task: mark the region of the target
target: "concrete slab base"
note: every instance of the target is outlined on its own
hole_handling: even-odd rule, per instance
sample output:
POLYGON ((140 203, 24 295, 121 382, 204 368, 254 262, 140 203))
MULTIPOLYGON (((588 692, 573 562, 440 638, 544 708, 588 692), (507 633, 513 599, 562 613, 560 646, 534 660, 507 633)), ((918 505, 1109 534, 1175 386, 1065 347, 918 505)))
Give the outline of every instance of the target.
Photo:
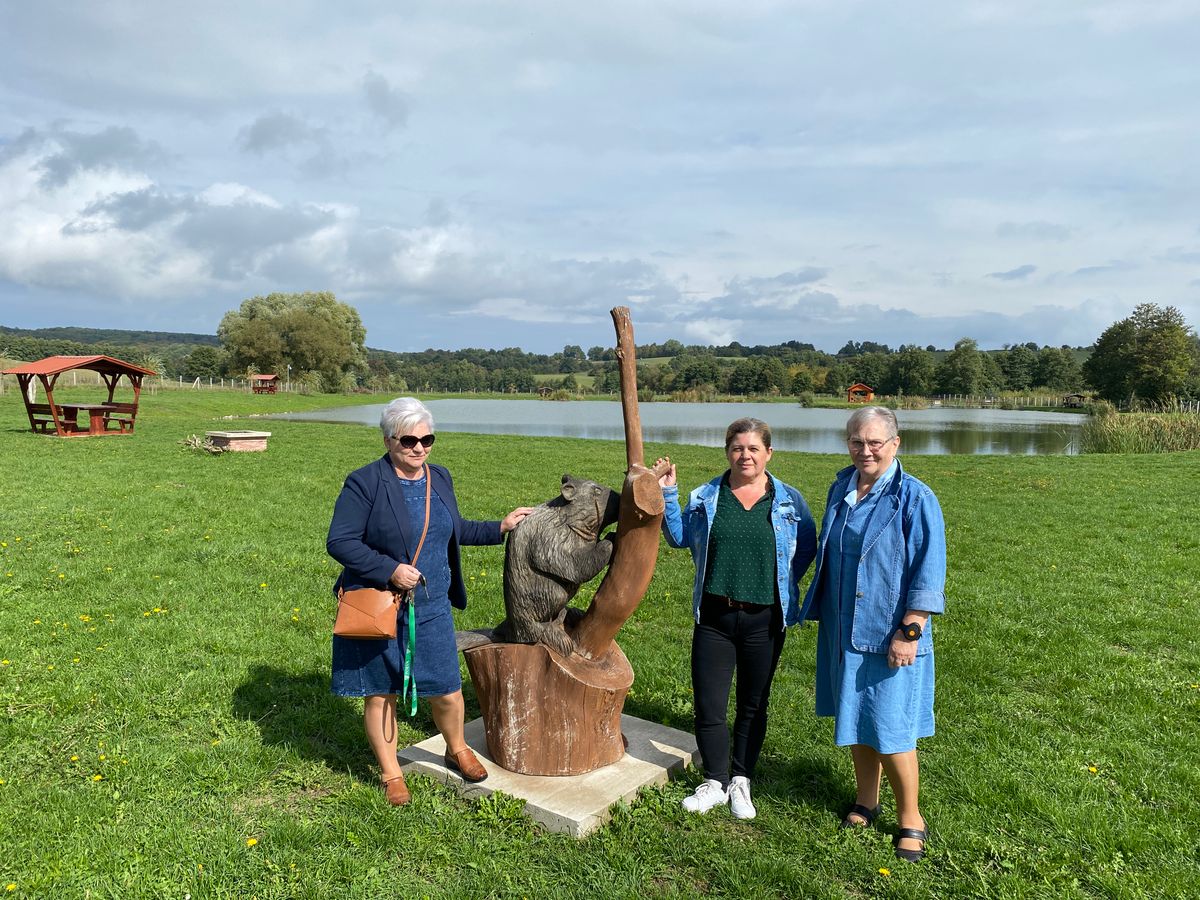
POLYGON ((617 762, 583 775, 567 776, 531 776, 510 772, 500 767, 488 757, 482 717, 466 724, 465 736, 468 743, 488 771, 490 777, 478 784, 468 784, 444 765, 445 740, 439 735, 403 749, 398 755, 405 774, 419 773, 455 787, 461 796, 477 799, 498 791, 526 801, 525 812, 549 830, 583 837, 607 822, 616 803, 633 799, 642 786, 663 784, 699 756, 694 735, 623 714, 621 720, 622 731, 628 742, 627 753, 617 762))

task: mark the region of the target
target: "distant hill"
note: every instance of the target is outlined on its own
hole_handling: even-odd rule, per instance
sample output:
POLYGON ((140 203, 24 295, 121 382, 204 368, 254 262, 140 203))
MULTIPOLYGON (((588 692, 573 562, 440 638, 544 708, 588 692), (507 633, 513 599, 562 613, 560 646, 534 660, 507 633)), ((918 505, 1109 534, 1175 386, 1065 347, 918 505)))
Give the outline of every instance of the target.
POLYGON ((178 344, 220 346, 220 342, 215 335, 150 331, 72 327, 59 327, 32 329, 14 328, 0 325, 0 343, 9 338, 28 338, 75 342, 84 345, 101 343, 126 346, 173 345, 178 344))

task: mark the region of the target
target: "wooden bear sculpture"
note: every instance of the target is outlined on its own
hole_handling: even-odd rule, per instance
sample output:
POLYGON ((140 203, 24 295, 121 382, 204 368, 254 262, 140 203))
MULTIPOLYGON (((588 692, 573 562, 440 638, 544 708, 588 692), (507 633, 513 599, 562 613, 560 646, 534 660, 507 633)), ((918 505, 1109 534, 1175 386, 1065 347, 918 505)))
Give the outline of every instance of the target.
POLYGON ((568 612, 574 614, 573 620, 583 613, 567 606, 582 585, 596 576, 609 564, 613 551, 615 535, 600 539, 604 529, 618 520, 620 496, 608 487, 564 473, 560 495, 537 508, 508 536, 505 555, 504 590, 506 618, 494 631, 495 640, 517 643, 542 643, 569 657, 576 646, 566 630, 568 612))

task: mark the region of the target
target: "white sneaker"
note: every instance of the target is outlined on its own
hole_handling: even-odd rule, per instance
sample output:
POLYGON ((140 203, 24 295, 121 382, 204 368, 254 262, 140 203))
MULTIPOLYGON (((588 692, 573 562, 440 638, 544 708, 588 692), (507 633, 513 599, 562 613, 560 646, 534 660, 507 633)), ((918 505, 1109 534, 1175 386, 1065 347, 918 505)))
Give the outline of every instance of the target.
POLYGON ((702 782, 693 794, 685 798, 682 802, 683 808, 690 812, 703 814, 716 806, 725 804, 728 800, 727 793, 716 780, 709 779, 702 782))
POLYGON ((756 810, 751 799, 749 780, 744 776, 735 776, 731 781, 728 793, 732 814, 734 818, 746 820, 755 818, 756 810))

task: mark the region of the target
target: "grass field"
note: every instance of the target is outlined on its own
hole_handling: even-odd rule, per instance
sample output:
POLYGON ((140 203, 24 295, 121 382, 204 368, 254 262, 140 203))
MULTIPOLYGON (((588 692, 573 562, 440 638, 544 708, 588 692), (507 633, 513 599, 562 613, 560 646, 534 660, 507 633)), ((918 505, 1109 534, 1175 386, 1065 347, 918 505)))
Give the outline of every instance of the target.
MULTIPOLYGON (((814 629, 791 631, 772 700, 772 718, 755 788, 759 818, 739 823, 722 810, 697 819, 678 808, 698 775, 647 792, 584 842, 542 831, 503 795, 474 805, 424 778, 413 778, 414 804, 389 808, 378 791, 356 704, 328 694, 332 563, 323 548, 332 503, 347 472, 383 452, 377 430, 314 423, 222 421, 219 416, 347 402, 342 398, 175 392, 145 397, 135 436, 67 440, 29 434, 17 395, 0 399, 0 896, 61 898, 596 897, 1181 897, 1195 894, 1200 814, 1200 643, 1197 639, 1200 509, 1188 493, 1200 453, 1063 457, 911 457, 905 465, 936 489, 946 513, 950 556, 947 615, 937 621, 938 734, 922 744, 923 804, 932 827, 931 858, 915 867, 893 860, 887 830, 895 826, 889 795, 878 831, 852 835, 835 827, 853 792, 849 757, 832 745, 830 723, 813 717, 814 629), (187 435, 230 426, 272 431, 268 453, 213 456, 181 447, 187 435)), ((562 471, 618 484, 624 448, 613 442, 445 434, 433 454, 453 471, 463 513, 484 519, 554 495, 562 471)), ((637 675, 627 712, 689 730, 690 559, 665 547, 647 597, 619 637, 637 675)), ((491 626, 501 618, 501 547, 465 550, 472 601, 459 627, 491 626)), ((779 452, 771 469, 803 491, 818 513, 839 457, 779 452)), ((689 487, 719 471, 723 457, 713 449, 649 445, 647 458, 669 451, 689 487)), ((434 733, 426 706, 400 735, 410 743, 434 733)))

